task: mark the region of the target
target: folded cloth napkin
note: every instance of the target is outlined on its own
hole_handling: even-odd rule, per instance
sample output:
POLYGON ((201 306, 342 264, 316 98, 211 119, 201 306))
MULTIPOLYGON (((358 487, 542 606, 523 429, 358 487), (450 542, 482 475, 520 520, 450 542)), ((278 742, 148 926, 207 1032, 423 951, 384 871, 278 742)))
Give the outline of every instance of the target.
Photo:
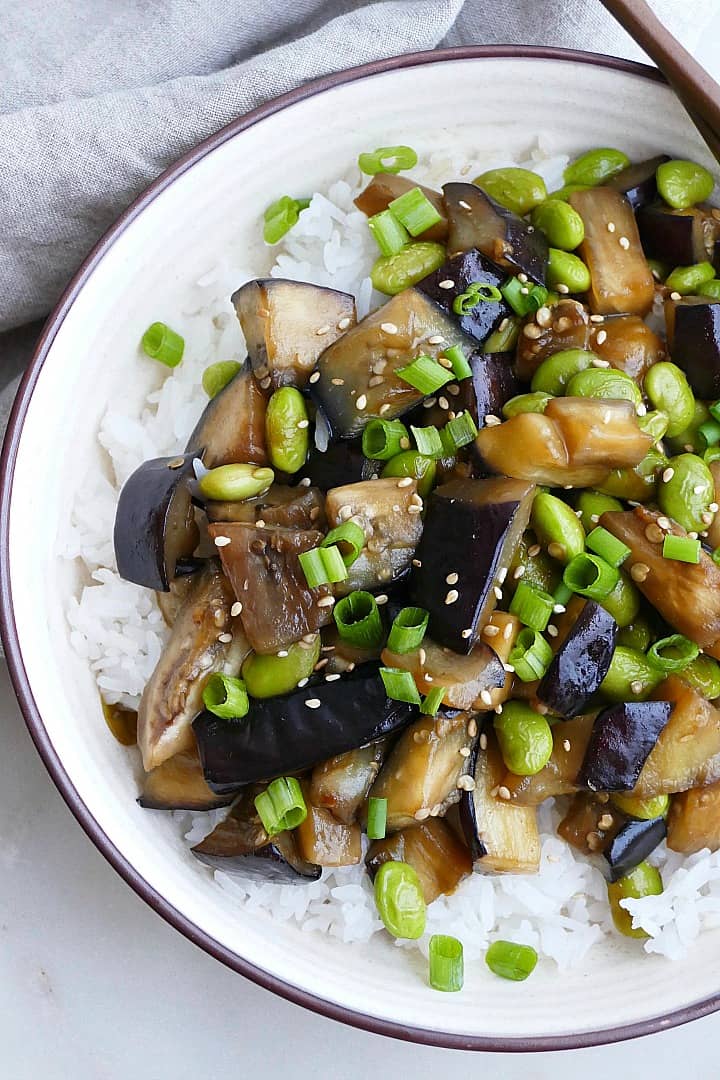
MULTIPOLYGON (((85 253, 125 207, 167 165, 206 136, 253 107, 301 83, 356 64, 409 51, 472 43, 550 44, 641 58, 638 48, 594 0, 430 0, 283 0, 151 0, 58 0, 50 6, 43 0, 3 0, 0 42, 0 333, 45 316, 85 253)), ((718 0, 653 0, 657 12, 690 49, 698 42, 718 0)), ((24 363, 29 353, 28 335, 0 336, 0 387, 24 363)), ((0 422, 3 426, 17 379, 0 396, 0 422)))

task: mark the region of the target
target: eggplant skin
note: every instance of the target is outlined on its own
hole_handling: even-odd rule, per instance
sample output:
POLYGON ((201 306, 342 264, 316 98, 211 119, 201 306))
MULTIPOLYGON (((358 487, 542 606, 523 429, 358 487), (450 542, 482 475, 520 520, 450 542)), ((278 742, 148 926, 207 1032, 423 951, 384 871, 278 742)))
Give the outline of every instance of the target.
POLYGON ((578 779, 579 784, 593 791, 631 791, 635 786, 645 763, 670 717, 674 705, 669 701, 645 701, 617 704, 599 713, 595 721, 578 779))
POLYGON ((586 711, 591 698, 598 689, 608 670, 613 656, 618 628, 614 619, 607 611, 594 601, 588 601, 564 642, 554 657, 538 688, 537 698, 555 712, 564 717, 574 717, 586 711))
POLYGON ((720 394, 720 303, 693 297, 677 301, 669 300, 665 303, 671 359, 683 369, 696 396, 705 399, 716 399, 720 394))
POLYGON ((210 789, 204 779, 199 759, 195 750, 179 753, 145 775, 142 780, 142 791, 136 802, 145 809, 162 810, 174 810, 183 809, 195 811, 206 811, 223 807, 231 801, 233 795, 219 796, 210 789))
POLYGON ((635 211, 657 200, 658 196, 656 174, 658 167, 670 160, 669 154, 661 154, 649 159, 631 165, 607 181, 604 185, 622 193, 635 211))
POLYGON ((204 464, 208 469, 226 464, 243 463, 266 465, 268 460, 266 448, 265 428, 266 396, 247 363, 230 382, 215 396, 207 404, 188 440, 185 451, 201 457, 204 464))
POLYGON ((303 468, 297 475, 297 481, 310 480, 311 485, 326 492, 333 488, 367 480, 378 475, 383 463, 377 463, 363 456, 360 440, 347 440, 330 445, 326 451, 322 452, 313 447, 303 468))
POLYGON ((507 274, 475 248, 452 257, 438 269, 420 281, 416 287, 438 305, 451 317, 456 317, 463 332, 481 344, 492 333, 503 319, 513 313, 505 300, 480 302, 465 315, 454 315, 453 306, 456 297, 465 292, 471 283, 480 283, 497 288, 506 280, 507 274), (453 288, 441 287, 439 283, 453 281, 453 288))
POLYGON ((366 664, 331 683, 320 678, 288 695, 253 702, 249 714, 240 720, 223 720, 208 712, 200 713, 193 725, 206 781, 213 791, 223 794, 246 784, 311 768, 330 757, 366 745, 403 728, 418 715, 416 706, 387 698, 377 664, 366 664), (307 701, 320 702, 319 706, 308 705, 307 701))
POLYGON ((647 857, 665 838, 667 831, 665 820, 661 817, 649 820, 628 820, 622 827, 605 850, 605 856, 609 864, 611 881, 615 881, 624 876, 647 857))
POLYGON ((306 884, 320 879, 322 872, 322 867, 308 863, 299 855, 292 833, 286 832, 280 834, 264 845, 251 852, 227 857, 208 855, 196 850, 192 851, 200 861, 213 868, 232 874, 236 873, 263 882, 282 884, 306 884))

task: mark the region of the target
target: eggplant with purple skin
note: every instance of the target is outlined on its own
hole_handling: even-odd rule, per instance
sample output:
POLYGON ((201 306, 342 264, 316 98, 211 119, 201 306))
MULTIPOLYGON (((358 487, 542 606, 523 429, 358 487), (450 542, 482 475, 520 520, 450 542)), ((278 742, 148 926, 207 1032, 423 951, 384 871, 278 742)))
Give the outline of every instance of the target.
POLYGON ((192 464, 194 454, 146 460, 125 482, 118 501, 114 529, 114 545, 118 572, 123 579, 159 591, 168 591, 176 573, 176 566, 179 560, 192 554, 199 540, 199 533, 195 521, 190 486, 195 478, 192 464))
POLYGON ((373 879, 382 865, 390 860, 408 863, 418 875, 426 904, 432 903, 438 896, 452 894, 460 882, 472 872, 472 862, 468 849, 442 818, 433 817, 372 843, 365 860, 369 875, 373 879))
POLYGON ((406 177, 390 173, 381 173, 374 176, 366 187, 354 200, 356 207, 369 217, 386 210, 392 201, 411 190, 419 188, 440 216, 440 220, 418 235, 419 240, 444 243, 447 237, 448 224, 442 195, 438 192, 406 177))
POLYGON ((604 853, 610 867, 610 880, 615 881, 624 876, 647 857, 664 839, 667 831, 665 819, 661 817, 655 819, 645 820, 630 819, 620 829, 606 848, 604 853))
POLYGON ((219 796, 209 788, 205 781, 197 752, 193 750, 177 754, 149 772, 141 779, 141 793, 137 800, 139 805, 146 809, 207 811, 228 805, 234 795, 219 796))
POLYGON ((686 297, 679 300, 668 299, 665 304, 665 314, 670 355, 674 363, 683 369, 696 396, 703 399, 716 399, 720 394, 720 303, 699 297, 686 297))
POLYGON ((206 780, 212 790, 222 794, 240 786, 310 768, 330 757, 374 742, 405 727, 417 714, 417 706, 387 698, 377 664, 367 664, 330 683, 319 677, 311 679, 308 685, 287 695, 253 701, 249 714, 241 719, 221 719, 208 712, 200 713, 193 725, 206 780))
POLYGON ((244 463, 266 465, 268 460, 266 451, 265 428, 266 396, 247 363, 228 384, 208 402, 187 443, 186 452, 202 457, 203 464, 209 469, 225 464, 244 463))
POLYGON ((303 530, 324 529, 326 525, 323 493, 316 487, 292 487, 274 483, 265 494, 252 499, 231 502, 209 501, 204 505, 209 522, 243 522, 255 525, 262 522, 266 525, 303 530))
POLYGON ((552 661, 538 688, 537 696, 552 712, 564 717, 571 717, 579 715, 586 711, 591 698, 598 689, 608 670, 613 656, 618 628, 614 618, 595 601, 589 600, 552 661))
POLYGON ((642 798, 682 791, 715 783, 720 777, 720 711, 699 694, 680 676, 671 675, 656 687, 652 697, 672 703, 672 713, 657 742, 646 761, 632 794, 642 798))
POLYGON ((564 816, 557 827, 557 834, 577 850, 586 855, 596 854, 606 849, 622 826, 625 820, 624 815, 608 806, 608 796, 578 792, 571 800, 564 816))
POLYGON ((463 332, 478 342, 483 343, 504 318, 513 314, 505 299, 485 301, 481 299, 466 315, 454 313, 453 305, 456 298, 467 290, 470 283, 478 283, 497 288, 507 279, 507 273, 495 265, 475 248, 453 256, 437 270, 421 280, 416 287, 442 308, 449 317, 456 317, 463 332))
POLYGON ((658 197, 656 177, 656 173, 659 166, 670 160, 668 155, 663 154, 631 165, 605 182, 603 186, 609 187, 622 193, 635 211, 655 201, 658 197))
POLYGON ((579 784, 593 791, 630 791, 635 787, 644 765, 669 720, 673 705, 670 701, 656 700, 616 704, 597 714, 578 779, 579 784))
POLYGON ((446 707, 460 709, 486 710, 488 706, 481 696, 504 687, 506 674, 502 662, 492 647, 483 642, 478 643, 468 655, 462 655, 439 646, 425 635, 421 647, 406 653, 393 653, 386 647, 382 654, 383 663, 389 667, 407 670, 412 674, 419 692, 423 695, 429 694, 434 687, 442 686, 445 690, 442 703, 446 707))
POLYGON ((477 351, 468 359, 472 370, 472 377, 459 382, 460 393, 452 399, 452 409, 457 413, 468 410, 478 428, 484 427, 486 415, 499 416, 506 401, 518 393, 520 388, 514 373, 510 354, 502 353, 481 353, 477 351))
POLYGON ((316 448, 311 449, 305 464, 297 475, 298 481, 309 480, 312 486, 326 492, 333 488, 362 481, 370 480, 373 476, 378 474, 383 463, 377 463, 365 457, 362 451, 360 440, 344 440, 329 446, 322 452, 316 448))
POLYGON ((473 649, 480 629, 498 601, 494 589, 500 585, 511 563, 528 521, 535 490, 533 484, 504 478, 486 480, 458 479, 450 481, 435 490, 430 497, 424 529, 411 579, 411 594, 416 604, 430 611, 429 633, 439 643, 459 653, 468 654, 473 649))
POLYGON ((511 274, 524 273, 534 282, 544 285, 547 271, 548 247, 546 238, 540 230, 536 230, 525 220, 496 202, 473 183, 455 182, 442 186, 449 225, 448 234, 448 250, 451 256, 474 249, 478 250, 505 272, 511 274))
POLYGON ((720 234, 720 223, 708 208, 695 207, 684 210, 674 210, 663 203, 655 203, 641 208, 637 212, 637 222, 643 248, 647 257, 657 259, 671 267, 693 265, 705 261, 717 263, 717 245, 720 234))

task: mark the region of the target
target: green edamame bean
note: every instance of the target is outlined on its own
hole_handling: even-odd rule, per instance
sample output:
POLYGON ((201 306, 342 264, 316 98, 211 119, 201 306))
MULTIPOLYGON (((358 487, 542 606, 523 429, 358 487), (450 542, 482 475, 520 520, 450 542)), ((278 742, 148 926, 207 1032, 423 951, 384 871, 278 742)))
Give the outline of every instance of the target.
POLYGON ((672 518, 687 531, 699 532, 705 530, 710 521, 704 521, 703 516, 709 513, 708 507, 715 499, 714 481, 710 470, 702 458, 694 454, 686 453, 670 459, 658 489, 657 497, 659 506, 663 513, 672 518))
POLYGON ((629 624, 619 630, 615 644, 645 653, 653 640, 653 632, 647 620, 643 616, 638 616, 629 624))
POLYGON ((200 491, 205 499, 216 501, 234 502, 246 500, 264 494, 274 481, 274 473, 272 469, 248 464, 227 464, 210 470, 202 476, 198 483, 200 491))
POLYGON ((683 451, 701 453, 705 450, 707 444, 699 432, 700 426, 711 418, 708 406, 702 401, 695 399, 692 419, 687 427, 675 436, 666 435, 665 442, 673 453, 679 453, 683 451))
POLYGON ((720 279, 713 278, 715 279, 705 282, 698 288, 697 293, 700 296, 705 296, 715 300, 720 300, 720 279))
POLYGON ((587 489, 580 492, 576 501, 576 506, 580 513, 580 521, 586 532, 590 532, 599 522, 600 516, 607 511, 623 511, 623 504, 617 499, 592 489, 587 489))
POLYGON ((226 361, 219 361, 206 368, 202 377, 202 385, 209 398, 214 398, 234 377, 241 370, 241 365, 238 361, 228 360, 226 361))
POLYGON ((641 600, 639 591, 627 575, 620 571, 620 576, 616 585, 610 594, 602 599, 600 603, 611 615, 620 628, 629 626, 638 615, 640 608, 641 600))
POLYGON ((273 393, 267 406, 265 423, 268 452, 272 466, 287 473, 294 473, 302 467, 307 457, 309 441, 308 429, 309 425, 308 416, 304 397, 296 387, 285 386, 278 389, 273 393))
POLYGON ((635 467, 612 470, 608 476, 598 488, 604 494, 627 500, 642 502, 650 501, 654 498, 659 474, 667 466, 667 459, 664 454, 655 447, 651 447, 643 460, 635 467))
POLYGON ((578 256, 554 247, 550 247, 548 257, 548 263, 546 279, 548 287, 561 291, 560 286, 564 287, 572 294, 583 293, 587 292, 591 285, 591 276, 588 267, 578 256))
POLYGON ((245 682, 248 694, 252 697, 261 699, 292 692, 302 679, 308 679, 319 659, 321 646, 320 635, 316 635, 314 644, 306 648, 306 642, 289 645, 285 651, 286 655, 263 655, 251 653, 242 665, 242 677, 245 682))
POLYGON ((714 177, 706 168, 691 161, 676 159, 661 164, 656 171, 656 179, 658 192, 667 204, 676 209, 686 209, 708 199, 712 193, 715 185, 714 177))
POLYGON ((379 257, 374 264, 370 277, 374 288, 387 295, 396 295, 417 282, 440 267, 446 258, 446 250, 443 245, 426 241, 420 241, 408 245, 395 255, 379 257))
POLYGON ((694 415, 695 399, 684 372, 676 365, 668 361, 662 361, 655 364, 647 371, 644 381, 644 391, 654 408, 665 413, 669 420, 666 434, 670 437, 676 436, 691 424, 694 415))
POLYGON ((577 191, 588 190, 591 185, 583 184, 567 184, 562 187, 550 193, 549 194, 548 199, 562 201, 566 201, 569 199, 570 195, 577 191))
POLYGON ((512 351, 516 346, 520 331, 522 320, 519 316, 509 316, 504 319, 496 330, 487 337, 482 347, 483 353, 499 353, 512 351))
POLYGON ((692 685, 702 696, 712 701, 720 696, 720 664, 711 657, 702 654, 681 671, 681 678, 692 685))
POLYGON ((534 172, 521 168, 509 167, 490 170, 475 178, 474 183, 502 206, 522 216, 528 213, 547 198, 547 190, 543 178, 534 172))
POLYGON ((553 594, 561 581, 561 572, 558 565, 537 542, 535 537, 531 532, 526 532, 521 539, 514 557, 503 589, 509 595, 513 595, 519 579, 549 594, 553 594), (524 570, 521 579, 515 578, 514 572, 519 566, 523 566, 524 570))
POLYGON ((544 393, 550 396, 562 396, 570 379, 579 372, 588 369, 597 358, 593 353, 577 348, 559 351, 547 358, 540 364, 533 376, 531 383, 531 391, 544 393))
POLYGON ((547 546, 549 555, 565 565, 585 549, 585 530, 573 510, 560 499, 546 492, 541 492, 535 496, 531 513, 531 525, 540 543, 547 546))
POLYGON ((552 247, 565 251, 573 251, 584 240, 585 232, 583 220, 579 214, 567 202, 560 199, 548 199, 534 210, 532 217, 533 226, 542 231, 552 247))
POLYGON ((583 154, 569 164, 564 171, 564 177, 565 184, 580 184, 588 186, 596 186, 602 184, 629 166, 631 161, 626 154, 619 150, 612 148, 596 148, 583 154))
POLYGON ((620 906, 620 901, 631 898, 636 899, 651 895, 660 895, 663 891, 662 879, 658 870, 646 862, 641 862, 626 875, 613 883, 608 883, 607 889, 611 913, 615 927, 622 935, 634 938, 647 938, 647 933, 640 928, 632 929, 632 915, 624 908, 620 906))
POLYGON ((638 386, 630 376, 619 370, 612 370, 590 367, 572 377, 565 388, 565 392, 568 397, 584 397, 604 399, 622 399, 630 401, 637 405, 642 403, 642 395, 638 386))
POLYGON ((420 880, 414 868, 408 864, 400 861, 391 860, 382 864, 375 877, 374 888, 375 900, 378 912, 387 930, 397 938, 417 939, 423 935, 426 923, 426 906, 420 880))
POLYGON ((670 797, 666 794, 644 798, 616 793, 611 796, 611 802, 624 813, 637 819, 648 820, 666 816, 669 809, 670 797))
POLYGON ((546 718, 533 710, 527 703, 519 701, 510 701, 505 704, 502 713, 494 716, 494 726, 504 763, 508 769, 516 775, 522 776, 535 775, 546 765, 552 753, 553 743, 552 732, 546 718))
POLYGON ((509 418, 524 413, 544 413, 547 404, 552 399, 552 395, 540 391, 517 395, 509 400, 502 406, 502 413, 505 418, 509 418))
POLYGON ((396 455, 386 463, 381 473, 381 477, 411 477, 417 480, 417 490, 419 495, 424 498, 428 496, 434 487, 436 476, 436 463, 434 459, 412 450, 406 450, 396 455))
POLYGON ((635 649, 624 646, 616 646, 609 669, 600 686, 601 695, 611 702, 641 701, 646 699, 652 691, 662 680, 663 674, 650 665, 644 654, 635 649))
POLYGON ((667 288, 682 295, 697 295, 701 286, 715 277, 715 270, 711 263, 705 261, 694 265, 677 267, 670 273, 665 282, 667 288))
POLYGON ((643 416, 638 416, 637 421, 638 425, 642 431, 651 436, 655 442, 659 442, 666 434, 669 423, 669 417, 663 412, 659 410, 654 410, 643 416))

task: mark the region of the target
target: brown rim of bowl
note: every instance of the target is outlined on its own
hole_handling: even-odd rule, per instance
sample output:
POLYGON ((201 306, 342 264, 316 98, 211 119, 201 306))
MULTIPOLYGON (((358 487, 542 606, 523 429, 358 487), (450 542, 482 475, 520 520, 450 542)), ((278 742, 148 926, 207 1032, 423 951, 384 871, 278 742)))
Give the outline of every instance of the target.
POLYGON ((107 860, 141 898, 188 939, 231 968, 262 987, 326 1017, 375 1033, 422 1044, 453 1049, 507 1052, 554 1051, 600 1045, 643 1036, 702 1017, 720 1008, 720 994, 661 1016, 609 1029, 576 1034, 515 1038, 472 1036, 414 1027, 350 1010, 306 992, 250 963, 202 931, 146 882, 103 832, 72 783, 49 738, 35 702, 23 661, 14 618, 9 565, 9 512, 15 463, 28 405, 48 351, 68 311, 90 274, 114 242, 153 199, 199 160, 232 137, 286 107, 340 85, 392 70, 452 60, 509 58, 559 60, 598 66, 664 83, 661 73, 649 66, 599 54, 548 47, 472 46, 406 54, 365 64, 313 81, 254 109, 200 143, 168 168, 129 206, 90 252, 68 285, 44 327, 29 366, 20 385, 9 420, 0 463, 0 630, 10 675, 29 733, 54 783, 80 825, 107 860))

